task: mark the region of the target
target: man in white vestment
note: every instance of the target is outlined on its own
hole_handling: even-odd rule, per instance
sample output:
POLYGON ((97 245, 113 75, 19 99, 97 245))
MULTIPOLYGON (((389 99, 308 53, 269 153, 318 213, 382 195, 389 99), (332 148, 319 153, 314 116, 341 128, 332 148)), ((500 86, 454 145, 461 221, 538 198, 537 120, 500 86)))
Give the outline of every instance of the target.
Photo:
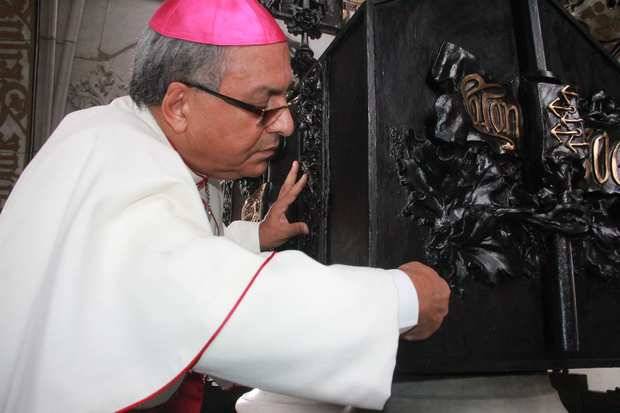
POLYGON ((290 223, 284 214, 306 184, 307 177, 297 178, 299 166, 294 163, 277 200, 261 223, 240 222, 223 227, 220 181, 262 175, 281 138, 294 132, 286 94, 292 79, 286 39, 272 16, 254 0, 166 0, 155 14, 138 46, 130 94, 107 105, 72 113, 65 118, 21 176, 0 216, 0 412, 110 412, 146 408, 174 400, 184 378, 194 373, 207 374, 247 386, 290 396, 380 410, 389 396, 398 338, 425 339, 438 329, 446 314, 450 293, 446 282, 422 263, 406 263, 398 269, 382 269, 339 265, 325 266, 296 251, 270 252, 289 238, 309 231, 305 223, 290 223))

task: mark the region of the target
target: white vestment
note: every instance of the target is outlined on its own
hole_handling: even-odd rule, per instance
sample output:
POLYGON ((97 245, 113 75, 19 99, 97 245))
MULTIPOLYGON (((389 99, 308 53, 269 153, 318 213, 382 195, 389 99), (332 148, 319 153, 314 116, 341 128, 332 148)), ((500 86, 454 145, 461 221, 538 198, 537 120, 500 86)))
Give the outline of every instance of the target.
POLYGON ((338 265, 324 266, 297 251, 258 254, 256 230, 241 223, 227 232, 227 237, 214 237, 191 173, 170 145, 148 110, 140 110, 126 97, 109 104, 68 115, 18 180, 0 218, 0 412, 108 412, 126 408, 157 393, 190 368, 251 387, 318 400, 380 409, 389 395, 399 332, 397 294, 390 271, 338 265))

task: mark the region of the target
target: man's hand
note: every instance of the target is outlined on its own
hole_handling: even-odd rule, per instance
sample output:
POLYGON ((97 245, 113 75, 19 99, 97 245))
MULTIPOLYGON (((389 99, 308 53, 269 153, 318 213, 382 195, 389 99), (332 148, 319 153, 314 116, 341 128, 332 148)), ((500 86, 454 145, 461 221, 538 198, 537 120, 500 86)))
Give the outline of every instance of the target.
POLYGON ((290 223, 285 215, 288 208, 297 198, 307 183, 308 177, 306 173, 297 181, 297 176, 299 169, 299 163, 295 160, 281 188, 277 199, 273 204, 263 220, 259 227, 259 234, 261 250, 270 250, 279 246, 291 238, 303 234, 309 234, 308 226, 302 222, 290 223))
POLYGON ((423 340, 431 336, 441 325, 448 312, 450 293, 450 289, 447 283, 431 268, 419 262, 410 262, 401 266, 400 270, 404 271, 410 278, 416 288, 419 304, 419 314, 417 326, 404 333, 401 337, 406 340, 423 340))

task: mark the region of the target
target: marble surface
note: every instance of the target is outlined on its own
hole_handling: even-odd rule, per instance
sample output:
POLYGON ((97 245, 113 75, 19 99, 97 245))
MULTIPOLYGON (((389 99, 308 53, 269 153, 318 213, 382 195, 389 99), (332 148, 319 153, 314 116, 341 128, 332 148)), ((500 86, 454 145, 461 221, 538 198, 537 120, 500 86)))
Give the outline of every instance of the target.
MULTIPOLYGON (((512 413, 565 413, 566 411, 546 375, 530 375, 526 376, 507 376, 449 379, 401 383, 393 384, 392 395, 382 412, 388 413, 412 413, 416 412, 433 413, 476 413, 483 412, 512 413)), ((240 398, 236 405, 237 413, 368 413, 372 411, 322 403, 254 390, 240 398)))
POLYGON ((534 375, 532 376, 505 376, 436 380, 424 382, 398 383, 394 385, 391 397, 383 411, 387 413, 421 412, 438 413, 472 413, 485 412, 518 413, 524 412, 533 413, 566 413, 565 409, 546 375, 534 375))

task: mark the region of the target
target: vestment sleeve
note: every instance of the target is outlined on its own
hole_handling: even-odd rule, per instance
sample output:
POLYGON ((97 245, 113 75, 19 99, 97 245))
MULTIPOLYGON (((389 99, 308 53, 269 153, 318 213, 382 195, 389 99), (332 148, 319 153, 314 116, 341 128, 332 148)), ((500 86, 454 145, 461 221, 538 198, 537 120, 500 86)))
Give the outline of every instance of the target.
POLYGON ((218 337, 193 369, 245 385, 270 391, 346 405, 380 409, 389 396, 398 338, 397 295, 391 274, 385 270, 338 265, 324 266, 297 251, 280 252, 266 265, 250 290, 218 337))
POLYGON ((256 222, 242 221, 241 220, 232 222, 226 227, 224 227, 224 236, 230 239, 250 251, 260 253, 259 227, 260 223, 256 222))
MULTIPOLYGON (((126 225, 139 226, 131 232, 140 234, 138 242, 147 241, 144 252, 135 257, 147 266, 136 271, 149 285, 150 294, 138 293, 135 298, 144 303, 145 308, 135 313, 150 313, 151 328, 166 332, 165 336, 148 346, 172 349, 185 335, 192 343, 197 336, 203 337, 194 354, 201 356, 192 369, 248 386, 290 395, 367 408, 381 408, 389 396, 398 340, 398 295, 390 271, 379 269, 338 265, 324 266, 298 251, 279 252, 266 264, 268 254, 255 254, 224 237, 211 236, 207 222, 192 219, 203 215, 200 204, 195 203, 196 213, 188 214, 189 202, 182 204, 182 189, 169 188, 167 192, 141 201, 141 206, 129 216, 126 212, 126 225), (162 312, 164 308, 174 309, 175 322, 162 312), (219 331, 217 336, 201 355, 202 347, 219 331), (154 282, 161 283, 161 287, 154 287, 154 282)), ((131 269, 125 267, 123 272, 132 273, 131 269)))
POLYGON ((407 274, 400 270, 396 269, 394 270, 390 270, 398 295, 398 302, 399 314, 398 318, 399 322, 399 330, 401 334, 409 330, 417 325, 419 317, 419 303, 417 291, 413 283, 407 274))
MULTIPOLYGON (((126 174, 123 168, 110 168, 107 173, 76 173, 83 182, 68 204, 49 205, 46 223, 68 222, 62 237, 54 237, 52 270, 35 272, 47 277, 55 288, 47 290, 45 327, 37 332, 37 367, 23 370, 29 383, 41 390, 22 405, 31 407, 19 411, 38 411, 58 393, 65 396, 54 400, 54 411, 88 411, 87 406, 96 406, 102 411, 126 411, 161 394, 190 368, 241 384, 287 394, 363 407, 380 408, 389 395, 398 337, 397 292, 389 272, 370 268, 322 265, 297 251, 278 253, 267 262, 268 254, 255 254, 226 238, 213 235, 193 183, 158 175, 147 169, 139 176, 126 174), (97 383, 74 392, 76 383, 97 383)), ((94 151, 93 163, 100 162, 101 151, 94 151)), ((26 261, 38 266, 44 259, 26 261)))

